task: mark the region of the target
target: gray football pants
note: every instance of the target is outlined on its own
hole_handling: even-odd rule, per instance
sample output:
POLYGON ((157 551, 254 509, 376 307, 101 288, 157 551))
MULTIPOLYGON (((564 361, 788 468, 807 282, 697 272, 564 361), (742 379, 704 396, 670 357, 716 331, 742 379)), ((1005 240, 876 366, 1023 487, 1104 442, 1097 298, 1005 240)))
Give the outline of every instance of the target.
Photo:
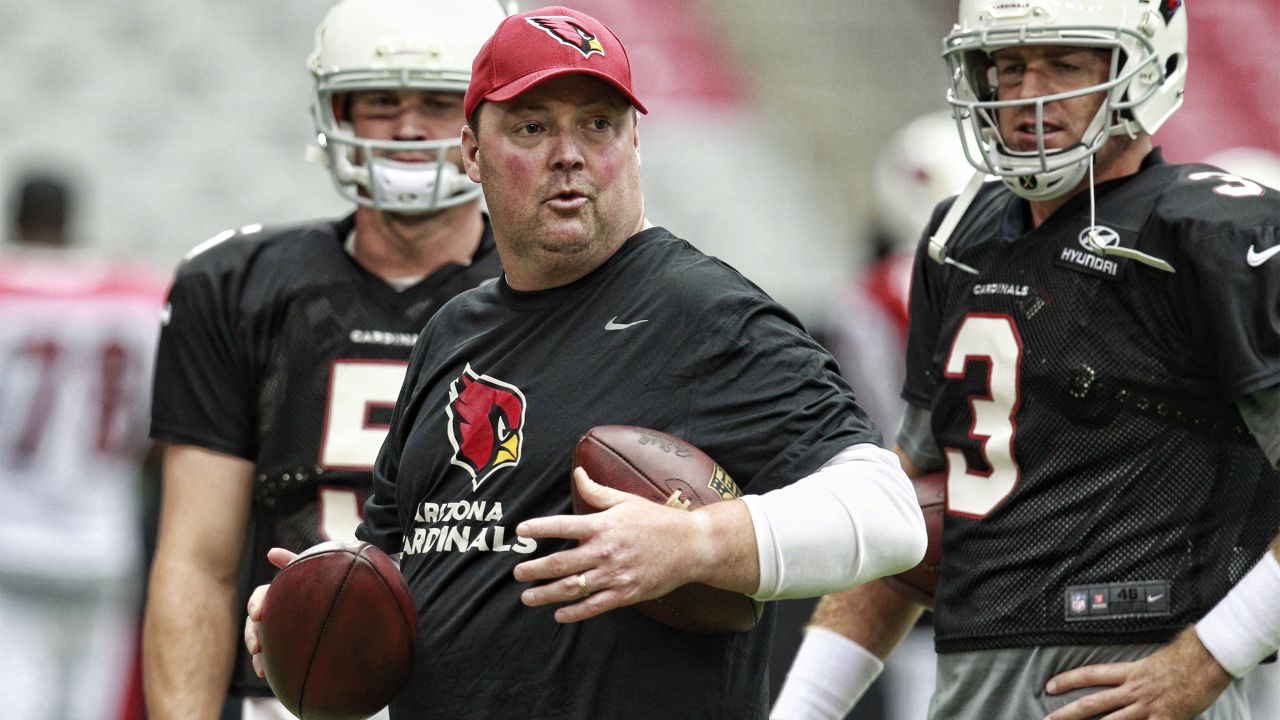
MULTIPOLYGON (((1050 678, 1069 669, 1092 664, 1132 661, 1154 652, 1160 645, 1134 645, 1130 646, 1061 646, 994 650, 939 654, 936 691, 930 704, 929 720, 1042 720, 1049 713, 1079 698, 1106 688, 1088 688, 1053 696, 1047 694, 1043 688, 1050 678)), ((1199 716, 1197 720, 1250 720, 1248 703, 1239 680, 1231 683, 1214 704, 1199 716)))

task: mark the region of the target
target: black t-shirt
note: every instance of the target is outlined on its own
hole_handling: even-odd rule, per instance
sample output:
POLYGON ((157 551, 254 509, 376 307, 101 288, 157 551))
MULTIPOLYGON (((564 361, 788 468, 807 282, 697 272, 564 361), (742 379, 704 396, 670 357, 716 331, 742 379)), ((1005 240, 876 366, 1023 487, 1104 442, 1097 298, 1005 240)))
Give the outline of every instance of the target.
MULTIPOLYGON (((1157 150, 1149 156, 1138 174, 1096 186, 1099 236, 1170 262, 1173 274, 1112 255, 1095 255, 1081 240, 1089 222, 1089 196, 1082 192, 1032 230, 1026 204, 998 183, 988 183, 977 196, 949 241, 950 256, 981 271, 977 277, 918 254, 912 290, 906 400, 931 411, 933 435, 947 459, 949 476, 943 564, 935 617, 937 646, 942 652, 1052 644, 1163 642, 1211 608, 1260 556, 1280 525, 1280 478, 1242 423, 1234 400, 1280 381, 1280 259, 1258 263, 1259 254, 1280 242, 1280 194, 1206 166, 1165 164, 1157 150)), ((929 233, 937 226, 946 206, 936 211, 929 233)))
MULTIPOLYGON (((248 590, 271 579, 277 570, 266 561, 266 550, 274 545, 298 551, 329 538, 352 537, 371 483, 372 466, 382 443, 415 339, 429 318, 453 296, 499 274, 498 257, 488 228, 470 266, 449 265, 400 293, 358 265, 342 246, 355 221, 351 216, 341 220, 234 234, 192 255, 179 268, 169 296, 169 318, 161 333, 156 370, 151 436, 158 440, 195 445, 253 461, 255 476, 249 562, 237 608, 242 620, 248 590)), ((231 692, 238 695, 270 695, 268 685, 254 674, 239 636, 226 638, 239 648, 231 692)))
POLYGON ((626 424, 658 429, 683 438, 716 459, 748 494, 766 492, 807 475, 848 445, 880 440, 854 401, 832 358, 806 334, 795 318, 734 270, 656 227, 632 237, 599 269, 569 285, 543 292, 515 292, 500 279, 457 297, 434 318, 421 335, 375 475, 375 488, 357 536, 404 555, 401 565, 420 612, 418 660, 408 685, 392 705, 393 718, 765 718, 768 708, 767 668, 772 612, 752 632, 721 636, 696 635, 669 629, 627 606, 575 625, 557 624, 551 607, 525 608, 511 570, 517 563, 571 547, 570 541, 517 538, 514 528, 524 519, 570 512, 571 454, 580 435, 597 424, 626 424))

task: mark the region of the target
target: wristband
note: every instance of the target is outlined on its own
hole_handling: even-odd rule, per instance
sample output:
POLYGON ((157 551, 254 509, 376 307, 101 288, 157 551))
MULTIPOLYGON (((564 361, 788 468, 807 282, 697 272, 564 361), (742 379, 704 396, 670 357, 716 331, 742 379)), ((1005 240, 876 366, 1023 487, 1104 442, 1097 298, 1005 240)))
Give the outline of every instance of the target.
POLYGON ((810 626, 788 673, 784 685, 770 714, 770 720, 841 720, 846 716, 862 695, 883 670, 883 662, 864 647, 840 634, 819 626, 810 626))
POLYGON ((1234 586, 1230 592, 1194 626, 1201 642, 1225 670, 1235 677, 1240 678, 1267 656, 1280 648, 1280 563, 1269 549, 1262 559, 1234 586))

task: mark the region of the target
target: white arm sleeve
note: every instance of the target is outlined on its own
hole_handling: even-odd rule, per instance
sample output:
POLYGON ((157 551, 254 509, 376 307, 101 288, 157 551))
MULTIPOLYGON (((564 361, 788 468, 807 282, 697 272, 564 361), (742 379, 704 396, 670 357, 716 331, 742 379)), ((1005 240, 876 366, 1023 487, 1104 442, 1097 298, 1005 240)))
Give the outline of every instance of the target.
POLYGON ((923 557, 927 540, 924 520, 912 486, 894 453, 868 443, 846 448, 812 474, 785 487, 764 494, 743 496, 753 521, 759 557, 761 584, 753 596, 761 601, 816 596, 836 592, 914 567, 923 557))

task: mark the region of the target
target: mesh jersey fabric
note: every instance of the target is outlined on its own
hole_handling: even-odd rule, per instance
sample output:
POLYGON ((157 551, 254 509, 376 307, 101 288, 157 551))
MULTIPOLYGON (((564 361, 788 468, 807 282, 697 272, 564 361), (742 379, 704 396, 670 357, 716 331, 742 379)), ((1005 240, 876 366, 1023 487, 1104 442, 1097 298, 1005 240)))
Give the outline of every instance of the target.
MULTIPOLYGON (((485 234, 470 266, 449 265, 400 293, 360 266, 342 246, 354 225, 354 215, 342 219, 237 234, 189 258, 179 268, 169 297, 170 320, 161 332, 154 392, 152 437, 169 442, 191 444, 254 461, 253 513, 247 563, 237 607, 242 619, 249 590, 272 579, 277 571, 266 559, 267 549, 277 546, 297 551, 331 538, 352 536, 370 486, 373 463, 384 436, 414 341, 427 320, 454 295, 498 274, 499 262, 486 219, 485 234)), ((268 684, 254 675, 244 643, 239 643, 231 691, 236 695, 270 695, 268 684)))
MULTIPOLYGON (((944 530, 944 560, 934 619, 939 652, 1042 645, 1163 642, 1207 611, 1260 556, 1280 525, 1280 478, 1240 420, 1234 399, 1280 381, 1280 261, 1252 266, 1250 256, 1279 242, 1280 194, 1205 166, 1165 164, 1157 149, 1136 175, 1097 185, 1097 223, 1120 244, 1169 261, 1176 271, 1170 274, 1120 257, 1094 255, 1081 241, 1090 219, 1087 192, 1071 199, 1038 228, 1031 229, 1026 204, 996 183, 986 184, 958 226, 949 247, 952 257, 981 271, 977 277, 931 261, 920 249, 913 281, 905 399, 932 412, 932 434, 948 457, 949 507, 944 530), (1110 583, 1131 584, 1152 601, 1073 617, 1069 587, 1104 587, 1110 583)), ((926 238, 939 223, 947 203, 936 211, 926 238)))

